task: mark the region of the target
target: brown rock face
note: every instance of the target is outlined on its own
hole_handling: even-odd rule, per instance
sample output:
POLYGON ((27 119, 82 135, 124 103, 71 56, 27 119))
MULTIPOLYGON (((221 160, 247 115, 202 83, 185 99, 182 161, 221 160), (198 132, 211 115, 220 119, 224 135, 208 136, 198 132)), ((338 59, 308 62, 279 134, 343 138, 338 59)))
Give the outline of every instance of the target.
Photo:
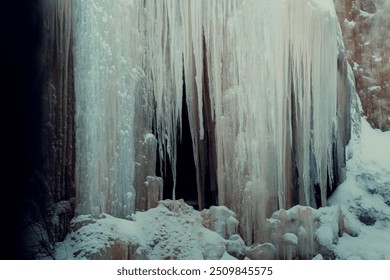
POLYGON ((389 31, 390 27, 390 1, 386 0, 334 0, 337 13, 343 33, 344 41, 347 51, 348 59, 353 69, 356 82, 356 89, 361 100, 364 112, 371 126, 386 131, 390 130, 390 35, 389 31))

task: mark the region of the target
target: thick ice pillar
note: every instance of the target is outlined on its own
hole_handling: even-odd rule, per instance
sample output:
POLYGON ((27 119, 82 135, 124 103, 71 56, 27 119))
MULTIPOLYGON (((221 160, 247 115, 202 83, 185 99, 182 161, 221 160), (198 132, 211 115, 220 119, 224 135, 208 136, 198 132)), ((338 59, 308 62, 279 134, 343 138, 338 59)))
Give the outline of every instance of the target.
POLYGON ((147 175, 154 175, 155 158, 145 159, 145 155, 153 154, 153 141, 144 140, 153 120, 148 113, 149 102, 146 96, 144 65, 144 49, 142 25, 140 21, 143 14, 143 6, 141 1, 102 1, 75 1, 73 10, 74 16, 75 54, 76 113, 77 175, 77 188, 78 212, 97 214, 104 212, 120 217, 129 217, 135 210, 137 188, 142 188, 147 175), (152 166, 152 174, 144 174, 143 170, 150 170, 149 165, 152 166), (139 181, 137 175, 143 176, 139 181))

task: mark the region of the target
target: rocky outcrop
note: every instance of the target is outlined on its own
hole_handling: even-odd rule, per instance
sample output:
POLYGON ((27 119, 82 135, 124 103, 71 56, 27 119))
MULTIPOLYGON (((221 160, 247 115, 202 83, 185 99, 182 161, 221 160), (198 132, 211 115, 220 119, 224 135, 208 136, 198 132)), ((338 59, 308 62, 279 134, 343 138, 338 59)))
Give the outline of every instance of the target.
POLYGON ((352 66, 356 82, 356 86, 358 94, 362 102, 363 110, 371 126, 385 131, 390 130, 390 62, 389 58, 390 48, 390 38, 389 34, 390 22, 390 1, 358 0, 334 0, 336 9, 342 30, 349 62, 352 66))

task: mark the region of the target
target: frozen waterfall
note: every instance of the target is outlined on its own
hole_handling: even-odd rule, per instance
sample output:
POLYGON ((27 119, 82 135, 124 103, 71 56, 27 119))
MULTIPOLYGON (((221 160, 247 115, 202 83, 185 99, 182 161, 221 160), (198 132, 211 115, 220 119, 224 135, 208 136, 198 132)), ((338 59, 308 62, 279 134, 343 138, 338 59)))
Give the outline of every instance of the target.
POLYGON ((206 196, 216 194, 218 204, 227 206, 237 213, 240 220, 242 237, 249 243, 262 240, 264 221, 275 211, 282 208, 287 209, 297 204, 319 207, 326 204, 327 195, 343 178, 345 162, 344 149, 349 139, 349 106, 350 93, 344 49, 332 0, 229 0, 150 0, 95 0, 91 1, 73 1, 73 12, 76 106, 76 176, 78 212, 98 214, 105 212, 118 217, 129 217, 134 211, 147 209, 162 196, 162 179, 156 176, 172 172, 173 185, 163 187, 173 189, 171 198, 175 198, 176 188, 186 188, 177 184, 178 164, 178 146, 183 136, 183 111, 187 114, 191 137, 193 159, 196 171, 197 200, 200 210, 206 206, 206 196))

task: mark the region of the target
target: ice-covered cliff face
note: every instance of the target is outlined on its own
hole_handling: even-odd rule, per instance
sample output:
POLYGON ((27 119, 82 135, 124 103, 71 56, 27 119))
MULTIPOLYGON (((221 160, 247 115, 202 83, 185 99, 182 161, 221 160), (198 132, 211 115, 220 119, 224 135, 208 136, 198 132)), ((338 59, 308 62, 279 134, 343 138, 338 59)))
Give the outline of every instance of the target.
POLYGON ((389 31, 390 25, 390 0, 370 0, 366 1, 360 0, 335 0, 335 5, 343 33, 345 44, 348 51, 348 60, 353 67, 357 91, 362 102, 364 112, 371 126, 378 128, 384 131, 390 130, 390 59, 389 61, 390 41, 389 31))
POLYGON ((172 198, 176 198, 177 188, 187 188, 176 184, 179 152, 178 148, 183 132, 183 111, 188 119, 196 177, 198 204, 201 209, 205 206, 207 194, 217 194, 218 204, 227 206, 238 214, 244 239, 249 243, 262 240, 262 225, 272 212, 298 204, 318 207, 326 204, 327 194, 342 180, 345 163, 344 148, 349 139, 350 80, 334 5, 332 0, 267 1, 221 1, 123 1, 96 0, 92 1, 75 1, 73 7, 76 104, 76 147, 78 212, 98 214, 104 212, 120 217, 128 217, 137 209, 145 209, 162 196, 161 179, 155 177, 156 164, 160 161, 161 173, 166 175, 169 160, 172 170, 173 186, 163 186, 172 189, 172 198))

